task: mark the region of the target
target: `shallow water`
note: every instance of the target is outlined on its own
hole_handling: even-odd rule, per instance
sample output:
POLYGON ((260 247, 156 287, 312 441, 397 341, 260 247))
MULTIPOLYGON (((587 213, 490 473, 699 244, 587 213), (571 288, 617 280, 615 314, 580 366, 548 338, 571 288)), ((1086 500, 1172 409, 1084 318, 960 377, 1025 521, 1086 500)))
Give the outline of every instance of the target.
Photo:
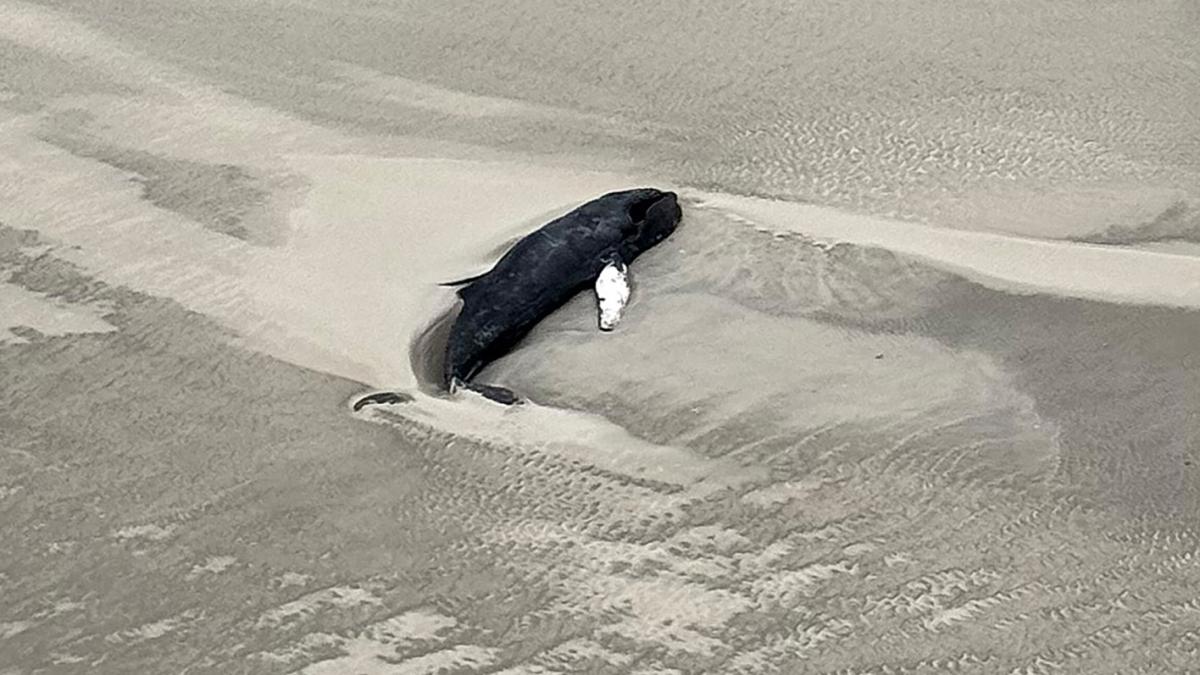
POLYGON ((0 537, 0 672, 946 672, 1180 672, 1200 661, 1195 519, 1200 510, 1200 266, 1198 230, 1200 16, 1193 3, 778 3, 568 5, 532 0, 515 7, 456 3, 0 2, 0 537), (480 376, 529 396, 531 405, 505 409, 468 394, 447 398, 421 381, 438 354, 437 323, 455 302, 437 283, 482 271, 516 237, 599 192, 642 183, 679 190, 686 215, 678 232, 631 267, 635 294, 616 332, 596 331, 594 299, 583 293, 480 376), (346 404, 370 388, 409 391, 412 403, 352 413, 346 404))

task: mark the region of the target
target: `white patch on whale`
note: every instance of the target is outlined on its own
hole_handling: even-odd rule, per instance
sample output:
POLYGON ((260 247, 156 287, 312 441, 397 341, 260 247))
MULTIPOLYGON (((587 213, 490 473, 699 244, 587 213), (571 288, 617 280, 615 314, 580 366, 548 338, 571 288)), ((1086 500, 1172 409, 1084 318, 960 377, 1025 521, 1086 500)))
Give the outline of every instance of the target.
POLYGON ((612 331, 621 320, 624 308, 629 300, 631 293, 628 276, 628 267, 620 261, 614 261, 606 265, 599 274, 595 283, 595 292, 597 297, 599 313, 599 329, 605 331, 612 331))

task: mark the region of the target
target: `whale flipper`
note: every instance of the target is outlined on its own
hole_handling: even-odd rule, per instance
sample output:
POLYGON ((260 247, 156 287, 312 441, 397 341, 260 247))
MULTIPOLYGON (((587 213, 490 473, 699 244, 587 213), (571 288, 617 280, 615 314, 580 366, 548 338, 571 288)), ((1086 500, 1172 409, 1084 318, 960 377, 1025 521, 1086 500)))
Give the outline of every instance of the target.
POLYGON ((620 321, 625 307, 631 295, 628 268, 621 260, 612 260, 602 269, 595 282, 595 292, 597 299, 599 316, 598 321, 600 330, 607 332, 613 330, 620 321))
POLYGON ((464 381, 456 377, 451 381, 449 389, 452 394, 460 388, 475 392, 490 400, 503 405, 513 405, 523 401, 514 392, 504 387, 464 381))
POLYGON ((464 387, 479 394, 490 400, 503 405, 513 405, 521 402, 521 399, 512 391, 503 387, 492 385, 471 383, 464 387))
POLYGON ((370 394, 359 399, 353 404, 353 411, 358 412, 367 405, 407 403, 415 399, 410 395, 402 392, 388 391, 383 391, 370 394))

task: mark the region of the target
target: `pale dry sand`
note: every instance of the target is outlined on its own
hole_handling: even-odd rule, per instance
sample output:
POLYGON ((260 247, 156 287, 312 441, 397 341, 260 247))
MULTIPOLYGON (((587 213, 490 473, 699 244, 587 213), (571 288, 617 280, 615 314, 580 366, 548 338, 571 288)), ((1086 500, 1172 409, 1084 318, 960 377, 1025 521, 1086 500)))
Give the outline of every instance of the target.
POLYGON ((540 0, 490 8, 468 3, 0 2, 0 668, 0 672, 409 673, 1186 672, 1200 664, 1196 515, 1200 514, 1200 260, 1194 252, 1200 158, 1195 35, 1200 17, 1192 3, 791 3, 569 5, 540 0), (454 294, 435 283, 480 272, 516 237, 595 193, 642 183, 680 190, 686 214, 679 232, 634 265, 635 295, 617 332, 598 334, 592 298, 582 294, 481 375, 530 396, 531 405, 503 409, 471 395, 443 397, 423 379, 454 294), (405 390, 414 401, 352 415, 346 403, 373 387, 405 390))

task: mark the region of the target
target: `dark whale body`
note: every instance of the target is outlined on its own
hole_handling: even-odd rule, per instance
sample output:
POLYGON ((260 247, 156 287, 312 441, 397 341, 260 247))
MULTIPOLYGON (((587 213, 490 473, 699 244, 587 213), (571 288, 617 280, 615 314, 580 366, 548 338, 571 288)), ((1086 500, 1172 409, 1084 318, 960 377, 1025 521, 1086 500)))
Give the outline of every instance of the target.
MULTIPOLYGON (((462 307, 449 332, 441 383, 450 391, 457 387, 469 388, 498 403, 515 404, 519 398, 507 388, 471 382, 472 378, 489 363, 509 352, 536 324, 593 283, 607 263, 618 261, 627 264, 674 232, 682 214, 675 193, 647 188, 608 193, 550 222, 518 241, 487 273, 441 285, 459 287, 462 307)), ((359 399, 354 410, 373 403, 398 403, 412 398, 398 392, 381 392, 359 399)))
POLYGON ((608 193, 556 219, 520 240, 485 274, 445 285, 463 285, 457 292, 464 304, 451 329, 445 353, 443 384, 448 388, 462 385, 500 403, 510 404, 517 401, 516 395, 506 388, 470 382, 485 365, 507 353, 540 321, 581 291, 591 286, 607 263, 618 260, 628 265, 641 254, 673 233, 682 215, 675 193, 646 188, 608 193))

